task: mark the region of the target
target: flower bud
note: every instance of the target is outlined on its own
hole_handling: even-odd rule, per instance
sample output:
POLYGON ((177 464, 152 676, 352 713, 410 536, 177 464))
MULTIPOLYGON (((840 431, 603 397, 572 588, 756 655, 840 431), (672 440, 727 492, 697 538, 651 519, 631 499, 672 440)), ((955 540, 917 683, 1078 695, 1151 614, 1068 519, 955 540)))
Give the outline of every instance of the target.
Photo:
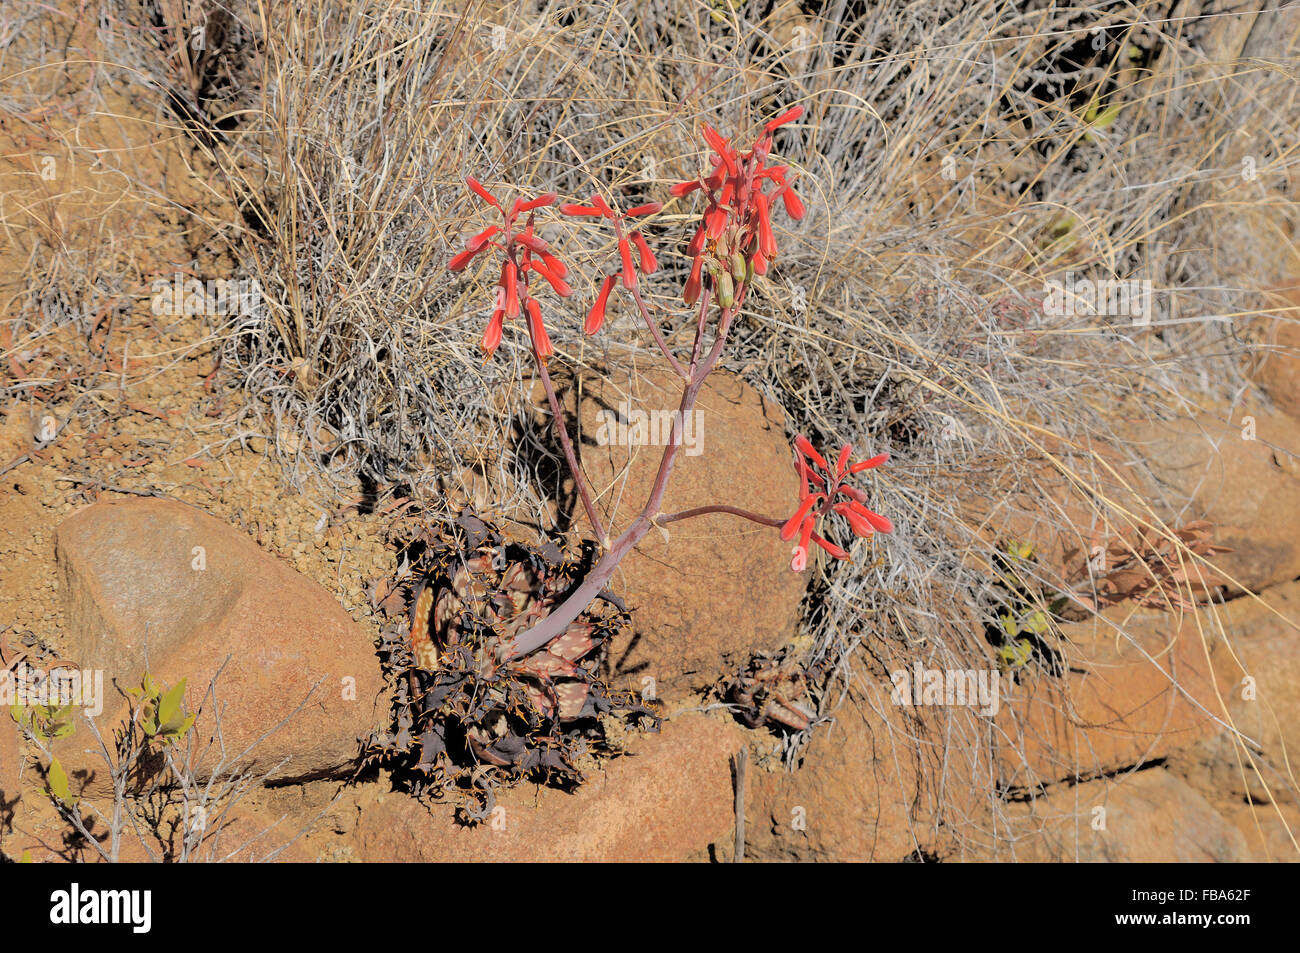
POLYGON ((724 308, 731 308, 734 304, 734 285, 732 277, 730 273, 726 271, 721 271, 717 277, 717 285, 719 301, 724 308))

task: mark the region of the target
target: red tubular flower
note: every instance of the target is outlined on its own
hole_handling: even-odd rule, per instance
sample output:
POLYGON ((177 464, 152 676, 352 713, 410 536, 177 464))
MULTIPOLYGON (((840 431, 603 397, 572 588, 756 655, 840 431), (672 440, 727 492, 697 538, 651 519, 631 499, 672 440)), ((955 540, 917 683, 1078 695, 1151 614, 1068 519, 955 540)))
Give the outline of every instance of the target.
POLYGON ((466 244, 466 250, 476 254, 482 250, 487 244, 490 239, 501 230, 499 226, 493 225, 472 237, 466 244))
POLYGON ((726 170, 728 175, 733 177, 739 175, 738 158, 736 151, 727 139, 723 137, 707 123, 702 123, 702 133, 705 140, 718 156, 726 170))
POLYGON ((472 176, 465 176, 465 183, 482 199, 491 205, 504 212, 498 200, 489 192, 472 176))
POLYGON ((558 197, 556 193, 546 193, 534 199, 526 201, 521 198, 516 200, 513 206, 509 217, 514 220, 520 213, 528 212, 543 207, 551 205, 558 197))
POLYGON ((572 203, 561 205, 560 210, 564 215, 579 217, 600 217, 604 214, 598 208, 572 203))
POLYGON ((851 500, 834 504, 833 509, 836 513, 845 517, 855 535, 865 537, 872 535, 874 530, 870 523, 851 507, 851 500))
POLYGON ((633 218, 648 214, 655 214, 662 210, 662 203, 652 202, 638 206, 627 211, 624 215, 625 218, 633 218))
POLYGON ((538 252, 540 257, 552 274, 559 278, 566 278, 568 273, 567 266, 547 251, 538 252))
POLYGON ((516 268, 513 262, 507 260, 503 265, 501 279, 501 284, 505 293, 504 309, 507 317, 514 318, 519 315, 519 306, 516 268))
POLYGON ((805 435, 800 434, 795 437, 794 444, 801 454, 824 471, 830 470, 825 459, 812 445, 805 435))
POLYGON ((757 215, 759 246, 759 251, 769 260, 775 257, 777 251, 777 247, 771 227, 769 202, 767 196, 757 191, 754 195, 754 205, 757 215))
POLYGON ((854 464, 849 469, 849 473, 854 474, 861 472, 865 470, 877 467, 888 461, 889 457, 889 453, 883 453, 854 464))
POLYGON ((691 271, 684 288, 683 297, 687 306, 692 305, 698 300, 702 287, 702 279, 701 275, 703 263, 703 255, 695 255, 691 271))
POLYGON ((466 249, 452 258, 448 265, 448 269, 453 272, 458 272, 464 270, 475 256, 477 252, 466 249))
POLYGON ((518 242, 531 250, 539 253, 546 251, 549 247, 545 241, 532 233, 531 229, 528 229, 516 236, 518 242))
POLYGON ((842 446, 837 464, 836 471, 837 478, 842 478, 846 472, 847 462, 852 452, 852 448, 851 444, 846 443, 842 446))
POLYGON ((767 133, 771 133, 780 126, 789 122, 794 121, 801 117, 805 109, 801 106, 795 106, 766 123, 764 128, 767 133))
POLYGON ((618 249, 622 262, 622 282, 625 288, 630 290, 636 287, 636 274, 629 242, 624 238, 619 238, 618 243, 618 249))
POLYGON ((612 275, 605 278, 600 291, 585 323, 584 333, 588 335, 596 333, 604 322, 608 297, 616 281, 616 277, 612 275))
POLYGON ((657 269, 658 265, 657 260, 647 242, 639 230, 631 233, 631 239, 637 246, 640 262, 640 269, 643 274, 653 274, 657 269))
POLYGON ((553 273, 543 260, 529 260, 529 267, 535 272, 541 275, 551 286, 560 297, 566 298, 572 295, 573 288, 562 279, 553 273))
POLYGON ((815 533, 811 536, 813 541, 835 559, 844 560, 849 558, 849 553, 842 548, 831 543, 815 533))
POLYGON ((892 522, 887 518, 867 508, 857 500, 849 500, 847 504, 847 508, 876 531, 884 533, 891 533, 893 529, 892 522))
POLYGON ((801 477, 803 489, 803 495, 807 495, 810 482, 814 482, 824 490, 826 485, 824 477, 815 472, 801 456, 796 456, 795 461, 796 471, 801 477))
POLYGON ((678 198, 682 197, 702 187, 702 183, 698 180, 690 180, 673 185, 669 190, 671 195, 678 198))
POLYGON ((704 226, 700 226, 687 247, 687 254, 693 257, 698 257, 704 249, 706 238, 706 230, 704 226))
POLYGON ((791 564, 791 570, 798 572, 806 568, 808 556, 808 546, 813 534, 814 520, 811 516, 804 519, 801 525, 799 540, 793 552, 791 564))
POLYGON ((529 297, 525 305, 527 312, 530 331, 538 358, 545 363, 554 352, 553 347, 543 323, 539 304, 536 299, 529 297))
POLYGON ((721 236, 727 225, 732 209, 731 204, 735 196, 735 186, 729 182, 723 188, 719 197, 706 214, 707 238, 716 239, 721 236))
POLYGON ((499 345, 502 337, 504 310, 500 308, 494 310, 480 345, 490 359, 499 345))
POLYGON ((727 210, 721 206, 713 206, 706 214, 707 238, 715 240, 721 236, 727 225, 727 210))
POLYGON ((801 220, 805 217, 806 211, 802 202, 791 186, 787 186, 782 193, 782 198, 787 215, 793 220, 797 221, 801 220))
POLYGON ((823 496, 819 493, 809 493, 803 500, 793 516, 782 526, 780 535, 783 541, 787 541, 793 537, 796 531, 804 522, 813 506, 822 500, 823 496))

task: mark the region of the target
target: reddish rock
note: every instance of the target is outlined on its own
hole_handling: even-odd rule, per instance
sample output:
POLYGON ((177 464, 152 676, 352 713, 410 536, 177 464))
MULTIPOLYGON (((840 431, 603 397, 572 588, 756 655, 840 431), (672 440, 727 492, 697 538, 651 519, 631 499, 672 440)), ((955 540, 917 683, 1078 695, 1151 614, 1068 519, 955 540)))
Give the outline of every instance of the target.
POLYGON ((992 785, 991 765, 980 737, 987 734, 987 720, 967 709, 919 708, 894 704, 890 683, 861 680, 830 725, 816 728, 798 770, 750 771, 746 858, 759 861, 796 860, 899 862, 918 853, 945 854, 979 809, 979 799, 992 785))
POLYGON ((1194 418, 1117 422, 1120 444, 1091 440, 1084 448, 1069 448, 1057 441, 1045 441, 1052 456, 1019 460, 1014 466, 974 474, 953 494, 964 524, 988 545, 1002 548, 1008 540, 1033 542, 1039 566, 1050 584, 1077 583, 1087 578, 1085 563, 1094 546, 1109 544, 1121 531, 1132 534, 1134 520, 1161 520, 1174 530, 1202 518, 1214 524, 1213 541, 1234 551, 1213 558, 1213 564, 1240 584, 1233 591, 1256 590, 1300 577, 1300 538, 1292 531, 1300 519, 1300 423, 1288 415, 1266 409, 1237 410, 1194 418))
POLYGON ((1300 807, 1290 795, 1282 795, 1285 799, 1276 804, 1248 804, 1201 792, 1220 814, 1240 831, 1252 855, 1251 860, 1263 863, 1300 863, 1300 807))
POLYGON ((1252 354, 1249 369, 1252 378, 1278 408, 1293 417, 1300 418, 1300 289, 1289 289, 1270 302, 1271 306, 1280 308, 1279 313, 1260 319, 1258 323, 1263 325, 1261 348, 1252 354))
MULTIPOLYGON (((1239 806, 1252 802, 1273 812, 1273 801, 1283 808, 1300 809, 1292 779, 1300 744, 1300 633, 1295 629, 1300 616, 1300 581, 1266 590, 1261 597, 1242 597, 1202 614, 1202 629, 1217 641, 1212 657, 1218 688, 1227 706, 1227 721, 1241 736, 1236 737, 1227 729, 1170 759, 1170 766, 1210 798, 1230 798, 1239 806)), ((1253 823, 1249 833, 1258 833, 1253 823)))
POLYGON ((1161 767, 1053 790, 1028 802, 1002 805, 1000 835, 995 848, 966 859, 1026 862, 1120 862, 1172 863, 1242 862, 1253 859, 1243 834, 1189 785, 1161 767))
POLYGON ((609 762, 573 793, 529 785, 500 793, 495 820, 469 829, 455 824, 451 806, 428 808, 402 793, 385 793, 361 805, 356 828, 349 835, 357 856, 367 861, 681 861, 730 836, 734 826, 733 791, 729 758, 742 746, 741 731, 731 722, 699 715, 684 715, 665 723, 662 733, 638 739, 632 754, 609 762))
POLYGON ((1214 655, 1216 675, 1234 726, 1255 744, 1266 759, 1282 770, 1300 755, 1300 630, 1300 581, 1266 591, 1259 599, 1248 597, 1236 599, 1217 609, 1223 626, 1224 644, 1214 655))
POLYGON ((1141 455, 1154 474, 1154 483, 1143 483, 1144 496, 1160 517, 1180 526, 1197 518, 1215 523, 1213 542, 1235 550, 1212 560, 1216 567, 1239 584, 1234 590, 1249 589, 1255 591, 1300 577, 1300 536, 1294 531, 1300 520, 1300 423, 1283 413, 1239 409, 1230 414, 1131 424, 1123 428, 1135 453, 1141 455))
MULTIPOLYGON (((754 650, 775 649, 793 637, 808 576, 790 571, 790 544, 782 542, 776 530, 727 515, 709 515, 669 525, 667 535, 653 530, 622 563, 612 585, 633 610, 633 637, 619 670, 635 672, 634 688, 647 676, 654 678, 660 692, 678 692, 709 685, 738 668, 754 650)), ((710 504, 729 503, 772 517, 787 517, 796 506, 799 492, 781 411, 738 378, 716 371, 699 394, 695 454, 689 441, 679 452, 662 510, 667 513, 710 504)), ((647 499, 662 455, 662 446, 616 444, 617 432, 601 433, 602 412, 658 412, 676 411, 680 400, 680 380, 657 369, 583 379, 581 461, 596 494, 602 521, 616 530, 627 525, 647 499)), ((590 527, 578 501, 574 519, 579 531, 590 536, 590 527)))
POLYGON ((995 722, 999 729, 998 747, 1005 782, 1025 788, 1065 779, 1084 778, 1153 761, 1221 730, 1222 707, 1217 701, 1207 655, 1208 646, 1198 635, 1194 620, 1152 610, 1135 611, 1123 605, 1094 620, 1063 626, 1065 656, 1070 670, 1060 679, 1038 674, 1025 679, 1005 696, 995 722))
MULTIPOLYGON (((205 695, 211 678, 225 665, 216 687, 228 771, 234 762, 285 779, 321 776, 349 768, 359 753, 358 740, 386 714, 380 670, 369 638, 324 589, 256 546, 246 535, 197 509, 173 501, 146 499, 85 507, 63 523, 57 533, 57 557, 66 612, 69 658, 83 668, 99 668, 124 688, 136 686, 146 667, 168 686, 186 678, 188 710, 204 709, 194 728, 200 739, 216 738, 213 707, 205 695), (260 742, 260 738, 311 696, 307 704, 282 727, 260 742)), ((98 759, 65 742, 60 754, 71 772, 95 769, 94 784, 108 782, 98 759)), ((216 746, 199 767, 200 776, 213 769, 221 753, 216 746)), ((116 724, 126 712, 107 707, 102 725, 116 724)), ((110 703, 118 696, 105 684, 110 703)))

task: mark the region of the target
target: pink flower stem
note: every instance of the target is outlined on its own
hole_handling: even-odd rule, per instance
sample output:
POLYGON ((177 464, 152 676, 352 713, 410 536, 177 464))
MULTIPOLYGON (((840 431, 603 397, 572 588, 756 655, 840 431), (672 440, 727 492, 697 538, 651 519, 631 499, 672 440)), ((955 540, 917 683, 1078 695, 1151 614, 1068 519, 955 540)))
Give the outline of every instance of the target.
POLYGON ((691 376, 671 352, 660 330, 640 292, 639 287, 634 287, 630 292, 631 296, 643 315, 645 322, 661 352, 669 362, 677 374, 686 381, 691 376))
POLYGON ((699 360, 703 342, 707 312, 711 288, 706 287, 702 289, 699 316, 693 347, 691 363, 691 375, 695 373, 699 360))
POLYGON ((655 521, 658 525, 662 525, 703 515, 714 513, 724 513, 734 515, 753 522, 772 527, 782 527, 786 520, 765 516, 730 505, 717 504, 697 507, 671 514, 659 515, 655 521))
MULTIPOLYGON (((736 307, 722 310, 717 337, 704 362, 684 387, 678 413, 673 420, 671 432, 646 504, 625 532, 612 543, 584 580, 567 599, 533 627, 518 635, 506 648, 505 660, 521 657, 547 644, 564 633, 568 627, 603 590, 621 561, 657 524, 659 511, 681 443, 681 429, 692 410, 707 375, 716 367, 739 302, 738 296, 736 307)), ((543 369, 543 386, 549 386, 543 369)))
MULTIPOLYGON (((664 337, 641 294, 638 282, 630 290, 630 294, 640 311, 646 324, 660 351, 668 361, 677 375, 685 380, 689 380, 690 375, 671 352, 664 337)), ((622 243, 625 239, 621 223, 615 219, 614 226, 617 240, 622 243)))

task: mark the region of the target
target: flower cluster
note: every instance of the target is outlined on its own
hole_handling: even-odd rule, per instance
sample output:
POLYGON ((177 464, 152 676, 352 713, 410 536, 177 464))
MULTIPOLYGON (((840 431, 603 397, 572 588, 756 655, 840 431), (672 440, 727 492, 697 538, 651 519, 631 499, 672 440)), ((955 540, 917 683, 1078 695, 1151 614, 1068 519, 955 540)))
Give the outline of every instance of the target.
POLYGON ((534 233, 533 210, 553 204, 557 197, 556 193, 547 193, 531 200, 517 199, 507 213, 501 202, 472 177, 466 176, 466 183, 478 196, 501 213, 503 224, 491 226, 470 238, 464 250, 452 259, 448 267, 453 272, 462 271, 485 249, 492 248, 501 253, 502 262, 494 310, 480 345, 490 358, 501 341, 504 318, 518 318, 522 308, 527 317, 529 331, 538 360, 545 362, 553 353, 553 347, 542 320, 540 305, 530 292, 531 274, 541 275, 560 297, 568 298, 573 290, 566 281, 568 267, 550 253, 547 243, 534 233), (516 231, 518 217, 528 212, 524 229, 516 231))
POLYGON ((806 210, 791 186, 792 178, 786 165, 766 165, 774 131, 783 124, 799 119, 804 108, 795 106, 765 124, 764 129, 749 151, 741 153, 707 123, 703 125, 703 137, 715 155, 710 157, 713 169, 707 176, 677 184, 670 189, 673 196, 681 198, 697 190, 704 190, 707 200, 704 216, 687 249, 694 262, 682 296, 689 306, 699 299, 706 267, 717 299, 725 309, 734 306, 737 287, 757 274, 764 275, 778 250, 771 225, 771 207, 779 196, 789 217, 802 220, 806 210), (768 182, 773 187, 769 193, 763 190, 768 182))
POLYGON ((810 543, 814 542, 836 559, 847 559, 848 553, 816 533, 818 521, 833 512, 844 517, 855 535, 865 537, 875 532, 892 533, 893 527, 889 519, 867 508, 865 494, 845 482, 848 476, 879 466, 888 460, 889 455, 884 453, 850 465, 851 445, 843 444, 836 466, 832 468, 825 459, 804 436, 798 435, 794 442, 797 453, 795 461, 802 485, 801 502, 795 513, 781 527, 781 539, 788 541, 798 535, 790 568, 797 572, 806 568, 810 543))
POLYGON ((619 273, 606 276, 584 326, 584 332, 589 335, 597 332, 603 323, 610 293, 620 275, 624 287, 629 290, 637 288, 637 274, 651 274, 658 269, 657 259, 640 230, 625 234, 622 226, 627 220, 659 212, 663 208, 661 203, 653 202, 637 206, 624 213, 619 213, 598 194, 592 194, 591 205, 567 204, 561 206, 560 211, 566 215, 578 217, 602 217, 614 224, 621 269, 619 273), (638 261, 633 260, 632 245, 636 246, 638 261))

